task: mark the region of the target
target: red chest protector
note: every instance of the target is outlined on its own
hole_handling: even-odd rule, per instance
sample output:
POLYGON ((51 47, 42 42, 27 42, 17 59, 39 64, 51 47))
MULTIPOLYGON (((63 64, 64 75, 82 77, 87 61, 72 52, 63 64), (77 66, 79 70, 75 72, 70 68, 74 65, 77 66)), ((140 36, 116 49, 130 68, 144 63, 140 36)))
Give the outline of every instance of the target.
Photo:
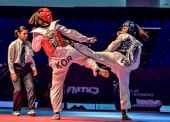
MULTIPOLYGON (((48 57, 54 56, 55 52, 55 48, 53 46, 50 42, 49 39, 44 37, 42 40, 41 44, 44 50, 48 57)), ((63 41, 63 37, 62 39, 60 32, 58 31, 57 30, 54 34, 56 38, 58 45, 59 46, 65 47, 66 45, 63 41)))
POLYGON ((54 56, 55 52, 55 49, 50 42, 49 39, 48 39, 44 37, 41 42, 41 44, 44 50, 48 57, 54 56))

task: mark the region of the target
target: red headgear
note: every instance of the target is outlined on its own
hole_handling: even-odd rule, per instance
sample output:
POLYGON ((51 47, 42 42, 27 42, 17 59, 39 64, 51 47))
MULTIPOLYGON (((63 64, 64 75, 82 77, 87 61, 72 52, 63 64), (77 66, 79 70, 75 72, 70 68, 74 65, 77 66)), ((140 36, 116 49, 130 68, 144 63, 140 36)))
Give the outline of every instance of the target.
POLYGON ((40 17, 42 17, 45 21, 50 22, 52 22, 52 12, 47 8, 40 8, 38 11, 40 15, 40 17))

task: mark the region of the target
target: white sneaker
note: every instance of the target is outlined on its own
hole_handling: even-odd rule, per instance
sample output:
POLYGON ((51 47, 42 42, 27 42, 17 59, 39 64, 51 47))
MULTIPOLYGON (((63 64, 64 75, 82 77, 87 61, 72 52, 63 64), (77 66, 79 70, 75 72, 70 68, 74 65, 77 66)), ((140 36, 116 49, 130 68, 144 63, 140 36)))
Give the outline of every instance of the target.
POLYGON ((13 114, 15 116, 20 116, 20 112, 18 111, 13 111, 12 115, 13 114))
POLYGON ((34 110, 29 110, 27 114, 30 115, 35 116, 36 114, 34 110))

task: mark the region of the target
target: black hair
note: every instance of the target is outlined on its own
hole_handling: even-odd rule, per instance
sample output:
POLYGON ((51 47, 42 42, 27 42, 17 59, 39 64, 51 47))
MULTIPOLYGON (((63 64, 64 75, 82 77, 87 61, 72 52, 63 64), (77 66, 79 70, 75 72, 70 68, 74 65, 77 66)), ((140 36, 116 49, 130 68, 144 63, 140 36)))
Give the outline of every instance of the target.
POLYGON ((28 30, 25 26, 21 26, 16 30, 14 30, 14 33, 15 37, 18 37, 18 32, 22 32, 24 30, 28 30))

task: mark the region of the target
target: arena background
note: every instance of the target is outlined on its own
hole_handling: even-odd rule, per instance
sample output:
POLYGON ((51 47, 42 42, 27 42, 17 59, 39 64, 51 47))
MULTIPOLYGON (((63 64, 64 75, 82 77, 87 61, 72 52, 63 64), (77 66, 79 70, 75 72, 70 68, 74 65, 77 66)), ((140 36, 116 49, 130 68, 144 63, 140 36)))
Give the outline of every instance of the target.
MULTIPOLYGON (((96 43, 91 45, 91 49, 98 51, 104 50, 110 42, 116 38, 115 34, 121 25, 123 21, 129 19, 135 22, 149 32, 150 37, 148 41, 144 43, 140 67, 131 73, 131 81, 130 86, 133 109, 159 109, 162 105, 170 106, 170 99, 169 95, 170 91, 170 74, 169 76, 170 68, 170 17, 169 0, 154 0, 150 1, 138 0, 139 1, 131 0, 106 0, 89 0, 67 0, 36 1, 24 0, 6 0, 4 1, 0 1, 0 12, 1 10, 0 19, 0 101, 12 101, 13 87, 9 76, 10 76, 7 65, 7 52, 9 44, 15 39, 14 34, 14 30, 18 28, 20 25, 24 25, 30 30, 34 27, 28 24, 29 17, 40 7, 49 7, 53 13, 54 20, 60 19, 59 23, 64 25, 68 28, 71 28, 76 30, 87 36, 95 36, 98 40, 96 43)), ((117 109, 119 109, 118 81, 116 76, 110 72, 111 74, 108 80, 100 76, 93 77, 92 72, 89 70, 74 63, 70 68, 65 83, 63 104, 67 108, 67 103, 82 103, 101 104, 115 104, 117 109)), ((38 76, 34 77, 38 107, 51 107, 49 95, 49 91, 51 84, 51 69, 48 65, 47 57, 42 49, 41 51, 35 54, 34 58, 37 65, 38 72, 38 76)), ((29 40, 31 41, 33 35, 29 35, 29 40)), ((27 101, 25 97, 25 107, 27 103, 27 101)))

